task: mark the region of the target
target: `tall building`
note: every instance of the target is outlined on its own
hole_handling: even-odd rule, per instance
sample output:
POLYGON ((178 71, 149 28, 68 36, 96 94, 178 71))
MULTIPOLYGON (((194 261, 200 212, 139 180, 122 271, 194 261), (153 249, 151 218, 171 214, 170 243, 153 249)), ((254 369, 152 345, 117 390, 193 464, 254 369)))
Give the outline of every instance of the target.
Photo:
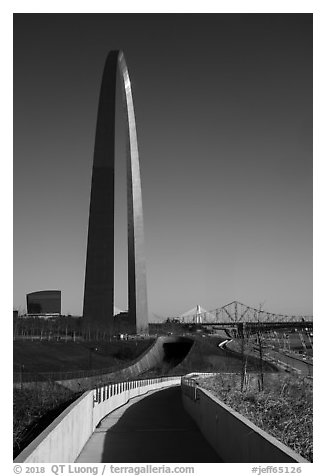
POLYGON ((115 333, 113 314, 114 282, 114 190, 115 168, 115 125, 116 79, 118 69, 121 77, 124 105, 124 110, 128 133, 127 171, 128 217, 128 299, 129 305, 128 314, 134 327, 133 331, 139 333, 148 333, 148 320, 146 270, 144 248, 143 211, 136 127, 133 101, 131 89, 131 84, 125 59, 122 51, 111 51, 107 57, 103 74, 99 100, 93 164, 89 218, 84 295, 83 317, 86 326, 102 328, 111 334, 115 333))
POLYGON ((26 295, 27 305, 27 314, 32 315, 48 317, 61 314, 61 291, 57 290, 46 290, 44 291, 39 291, 30 293, 26 295))

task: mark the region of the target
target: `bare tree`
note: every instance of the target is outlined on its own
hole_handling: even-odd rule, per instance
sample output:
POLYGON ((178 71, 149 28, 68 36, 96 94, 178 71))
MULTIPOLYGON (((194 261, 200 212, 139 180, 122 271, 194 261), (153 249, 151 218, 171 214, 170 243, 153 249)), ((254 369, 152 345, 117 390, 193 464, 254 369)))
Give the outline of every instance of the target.
POLYGON ((258 385, 259 391, 263 391, 264 389, 264 375, 263 354, 263 347, 262 330, 260 326, 260 315, 262 311, 263 304, 261 302, 259 305, 259 309, 257 313, 257 319, 258 323, 257 332, 257 340, 259 352, 259 356, 260 378, 258 381, 258 385))
POLYGON ((246 350, 247 345, 248 341, 247 337, 245 334, 245 323, 238 323, 238 334, 241 340, 241 357, 242 361, 241 378, 241 384, 240 388, 242 393, 246 388, 247 390, 247 370, 248 356, 246 350))

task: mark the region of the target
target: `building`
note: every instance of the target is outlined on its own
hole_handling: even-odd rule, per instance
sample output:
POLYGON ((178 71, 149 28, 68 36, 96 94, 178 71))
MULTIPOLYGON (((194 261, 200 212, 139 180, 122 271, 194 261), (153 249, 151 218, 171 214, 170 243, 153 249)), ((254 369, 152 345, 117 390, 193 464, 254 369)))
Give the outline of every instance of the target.
POLYGON ((26 295, 27 303, 27 312, 28 316, 43 317, 53 317, 57 316, 61 314, 61 291, 57 290, 44 290, 30 293, 26 295))

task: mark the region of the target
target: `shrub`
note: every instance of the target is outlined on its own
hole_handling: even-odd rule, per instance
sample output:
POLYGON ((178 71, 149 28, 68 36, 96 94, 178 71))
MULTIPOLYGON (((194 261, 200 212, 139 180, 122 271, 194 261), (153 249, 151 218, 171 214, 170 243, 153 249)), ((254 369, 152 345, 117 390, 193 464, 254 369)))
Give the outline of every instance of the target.
POLYGON ((226 374, 213 377, 199 378, 200 385, 215 394, 226 404, 246 417, 255 424, 310 461, 313 459, 312 425, 313 417, 312 384, 307 378, 278 373, 265 375, 265 384, 264 391, 258 392, 258 376, 251 374, 246 390, 241 392, 239 375, 226 374))

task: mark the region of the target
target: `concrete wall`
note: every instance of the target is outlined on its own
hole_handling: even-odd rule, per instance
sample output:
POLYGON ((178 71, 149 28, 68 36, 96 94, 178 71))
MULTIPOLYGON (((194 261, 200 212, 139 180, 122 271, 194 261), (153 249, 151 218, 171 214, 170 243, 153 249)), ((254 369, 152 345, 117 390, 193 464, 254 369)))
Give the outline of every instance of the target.
POLYGON ((118 384, 108 385, 103 387, 97 391, 98 397, 95 396, 95 400, 99 399, 101 401, 95 403, 93 414, 93 431, 101 420, 108 414, 117 408, 127 403, 130 399, 154 390, 170 387, 176 385, 180 385, 181 377, 173 377, 169 378, 165 378, 147 379, 145 380, 129 382, 125 382, 118 384), (117 392, 121 389, 121 393, 117 392))
POLYGON ((309 462, 267 433, 259 428, 237 412, 219 400, 211 393, 195 385, 195 382, 190 379, 182 379, 182 394, 183 404, 186 410, 196 422, 200 430, 204 436, 224 462, 231 463, 270 463, 309 462))
POLYGON ((144 394, 150 391, 161 389, 171 386, 180 385, 181 377, 165 377, 163 378, 149 379, 118 383, 109 385, 85 392, 81 397, 72 404, 43 431, 31 444, 26 447, 14 461, 17 463, 63 463, 74 462, 78 456, 100 421, 109 413, 127 402, 133 397, 144 394))
POLYGON ((74 402, 58 417, 34 440, 22 451, 14 461, 16 462, 35 463, 68 462, 73 462, 75 458, 91 435, 93 431, 93 391, 87 391, 78 399, 74 402))

